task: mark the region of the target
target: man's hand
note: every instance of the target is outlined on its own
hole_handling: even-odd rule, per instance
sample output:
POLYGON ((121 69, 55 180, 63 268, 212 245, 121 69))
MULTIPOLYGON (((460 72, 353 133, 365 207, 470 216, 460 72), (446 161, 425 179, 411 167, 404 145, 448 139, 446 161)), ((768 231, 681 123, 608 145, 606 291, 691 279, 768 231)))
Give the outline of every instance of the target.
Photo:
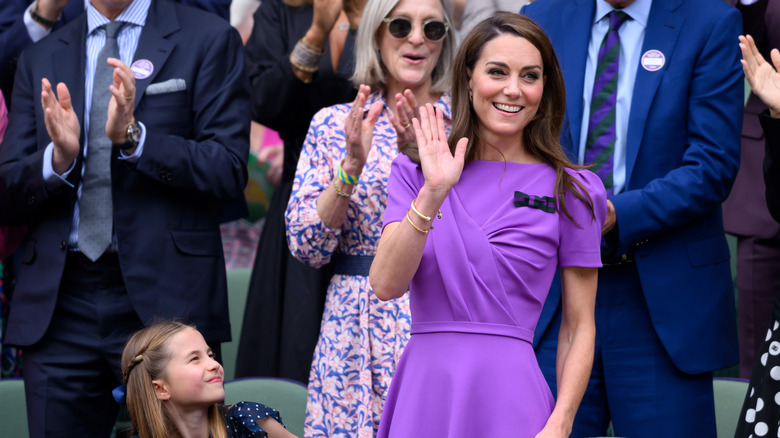
POLYGON ((607 212, 604 225, 602 229, 602 235, 606 235, 609 232, 615 227, 617 219, 614 206, 610 200, 607 200, 607 212))
POLYGON ((54 145, 52 156, 52 166, 55 173, 62 175, 70 168, 78 155, 80 146, 80 125, 71 103, 71 97, 66 85, 62 83, 57 84, 57 93, 59 100, 55 96, 50 83, 47 79, 43 77, 42 82, 41 102, 44 113, 44 120, 47 131, 54 145))
MULTIPOLYGON (((113 83, 109 88, 113 98, 109 101, 106 128, 106 134, 111 141, 116 144, 120 144, 125 143, 128 139, 126 134, 126 130, 129 125, 135 122, 134 115, 135 89, 135 79, 129 67, 120 60, 115 58, 109 58, 107 61, 110 66, 114 67, 113 79, 113 83)), ((135 149, 124 151, 128 154, 132 154, 135 149)))

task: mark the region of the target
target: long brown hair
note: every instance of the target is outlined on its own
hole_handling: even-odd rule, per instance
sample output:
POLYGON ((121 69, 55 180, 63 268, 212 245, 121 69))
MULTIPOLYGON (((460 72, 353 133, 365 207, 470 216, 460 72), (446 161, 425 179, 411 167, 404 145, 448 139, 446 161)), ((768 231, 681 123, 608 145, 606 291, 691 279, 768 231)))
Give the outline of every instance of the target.
POLYGON ((566 172, 566 168, 581 169, 586 167, 573 164, 566 155, 559 141, 559 137, 565 112, 565 89, 562 74, 552 44, 541 28, 529 18, 518 14, 507 12, 499 12, 475 26, 462 43, 454 61, 452 73, 453 86, 452 97, 453 126, 447 142, 453 154, 458 140, 464 137, 469 139, 465 159, 467 163, 475 159, 476 153, 476 145, 483 142, 479 134, 479 119, 469 98, 469 79, 485 45, 490 41, 503 34, 514 35, 525 39, 540 51, 543 63, 543 73, 546 77, 542 98, 536 115, 523 130, 523 142, 527 153, 553 167, 556 172, 556 178, 554 194, 557 203, 567 218, 576 224, 565 205, 565 193, 570 191, 589 206, 593 217, 593 203, 589 194, 582 184, 566 172))
MULTIPOLYGON (((173 321, 160 321, 135 333, 126 344, 121 359, 123 378, 126 388, 126 402, 132 421, 132 433, 137 434, 142 438, 153 438, 169 436, 175 432, 175 425, 163 407, 163 402, 157 398, 152 381, 164 377, 164 372, 171 355, 167 348, 168 340, 181 331, 188 329, 197 329, 193 326, 173 321)), ((225 422, 220 408, 216 403, 208 407, 209 432, 213 438, 227 438, 225 422)))

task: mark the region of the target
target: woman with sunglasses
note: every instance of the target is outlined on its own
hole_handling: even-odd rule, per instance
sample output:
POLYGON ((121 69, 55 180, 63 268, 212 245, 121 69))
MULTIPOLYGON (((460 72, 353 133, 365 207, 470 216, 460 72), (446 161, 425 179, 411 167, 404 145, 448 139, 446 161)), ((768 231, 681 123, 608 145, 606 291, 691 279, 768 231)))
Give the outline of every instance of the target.
POLYGON ((286 215, 288 244, 295 257, 312 266, 320 266, 332 260, 336 272, 329 285, 320 333, 311 368, 305 437, 373 437, 377 430, 387 389, 402 350, 408 339, 410 323, 408 301, 404 298, 386 303, 380 302, 368 286, 368 270, 378 241, 386 197, 385 189, 391 163, 401 149, 414 148, 414 134, 411 128, 412 108, 420 104, 433 104, 449 117, 449 72, 454 53, 452 35, 448 32, 449 21, 441 0, 369 0, 364 8, 356 40, 356 64, 353 82, 360 85, 356 99, 350 104, 337 105, 321 110, 313 118, 300 158, 286 215))
POLYGON ((236 377, 259 376, 283 377, 307 383, 313 352, 317 341, 327 286, 332 271, 328 268, 315 269, 301 263, 292 257, 286 243, 284 214, 290 195, 297 161, 313 115, 322 108, 354 99, 356 93, 350 80, 354 66, 354 37, 366 0, 263 0, 254 15, 254 26, 246 47, 248 73, 252 87, 252 120, 278 132, 283 141, 283 157, 281 182, 274 190, 266 216, 254 263, 239 344, 236 368, 236 377))
POLYGON ((392 165, 382 234, 370 274, 370 283, 379 298, 386 300, 409 295, 412 309, 412 334, 392 381, 380 423, 379 437, 568 437, 591 370, 595 339, 594 311, 602 225, 606 214, 606 192, 598 176, 571 163, 558 142, 565 106, 563 78, 551 44, 541 29, 527 17, 501 11, 476 26, 464 40, 453 65, 453 124, 448 142, 441 112, 428 105, 413 122, 420 157, 400 155, 392 165), (538 365, 532 345, 534 330, 558 266, 562 280, 564 305, 557 358, 558 393, 556 403, 538 365))

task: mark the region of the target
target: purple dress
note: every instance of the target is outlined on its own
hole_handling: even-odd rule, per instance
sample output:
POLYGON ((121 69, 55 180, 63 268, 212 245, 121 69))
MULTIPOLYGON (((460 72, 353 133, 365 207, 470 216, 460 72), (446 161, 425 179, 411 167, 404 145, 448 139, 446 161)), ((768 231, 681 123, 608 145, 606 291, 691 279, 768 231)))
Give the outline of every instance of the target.
MULTIPOLYGON (((555 171, 548 164, 526 164, 489 161, 474 161, 466 165, 459 181, 441 207, 443 219, 434 221, 435 229, 429 233, 420 266, 411 283, 409 293, 412 318, 411 336, 392 381, 380 423, 379 437, 453 437, 457 436, 532 437, 542 429, 553 409, 554 400, 537 363, 532 346, 533 332, 557 267, 600 267, 600 232, 606 213, 606 194, 601 181, 590 171, 569 171, 586 189, 594 202, 595 218, 584 203, 570 193, 566 193, 566 205, 579 227, 558 212, 553 197, 555 171)), ((399 155, 392 164, 384 224, 401 221, 424 182, 421 169, 404 155, 399 155)))

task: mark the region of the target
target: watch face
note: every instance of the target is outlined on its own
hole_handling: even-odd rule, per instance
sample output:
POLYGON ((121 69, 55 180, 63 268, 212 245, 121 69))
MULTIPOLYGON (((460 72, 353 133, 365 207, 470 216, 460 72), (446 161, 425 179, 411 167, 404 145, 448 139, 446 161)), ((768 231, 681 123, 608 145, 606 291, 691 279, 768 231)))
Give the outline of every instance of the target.
POLYGON ((140 142, 141 130, 137 123, 134 123, 129 125, 126 132, 128 140, 136 144, 140 142))

